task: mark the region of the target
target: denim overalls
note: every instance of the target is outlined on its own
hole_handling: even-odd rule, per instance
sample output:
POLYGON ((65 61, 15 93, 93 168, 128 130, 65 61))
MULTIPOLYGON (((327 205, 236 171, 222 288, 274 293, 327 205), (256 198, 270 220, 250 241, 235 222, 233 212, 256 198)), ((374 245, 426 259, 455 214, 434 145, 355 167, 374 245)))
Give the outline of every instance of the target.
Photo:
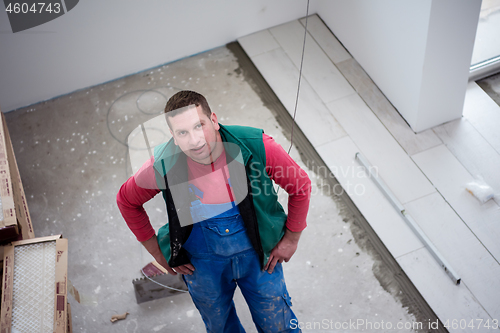
POLYGON ((194 223, 192 231, 187 241, 183 246, 187 251, 191 262, 195 268, 193 275, 182 275, 191 296, 204 321, 207 332, 223 333, 234 333, 245 332, 237 316, 233 300, 233 295, 237 284, 238 285, 249 307, 258 332, 300 332, 299 328, 292 330, 290 321, 297 318, 291 309, 291 299, 287 292, 281 264, 277 264, 272 274, 261 270, 260 260, 247 235, 243 220, 235 203, 217 204, 203 204, 198 199, 191 204, 191 213, 194 223))

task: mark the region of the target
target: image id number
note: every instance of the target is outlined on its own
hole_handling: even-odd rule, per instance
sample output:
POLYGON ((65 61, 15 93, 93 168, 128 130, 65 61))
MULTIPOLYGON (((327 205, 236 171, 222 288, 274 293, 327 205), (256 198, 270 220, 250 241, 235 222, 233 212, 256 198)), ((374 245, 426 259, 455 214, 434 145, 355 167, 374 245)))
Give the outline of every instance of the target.
POLYGON ((454 319, 452 320, 446 320, 443 325, 446 328, 455 330, 459 328, 464 329, 469 328, 473 330, 477 328, 478 330, 481 329, 493 329, 495 330, 499 328, 499 323, 498 319, 493 319, 490 323, 490 318, 485 321, 482 319, 471 319, 469 323, 464 319, 458 320, 454 319))
POLYGON ((6 12, 18 14, 19 13, 33 13, 37 14, 46 13, 53 13, 57 14, 61 12, 61 4, 57 2, 55 3, 44 3, 41 2, 37 3, 33 3, 30 7, 30 4, 26 3, 9 3, 6 8, 6 12))

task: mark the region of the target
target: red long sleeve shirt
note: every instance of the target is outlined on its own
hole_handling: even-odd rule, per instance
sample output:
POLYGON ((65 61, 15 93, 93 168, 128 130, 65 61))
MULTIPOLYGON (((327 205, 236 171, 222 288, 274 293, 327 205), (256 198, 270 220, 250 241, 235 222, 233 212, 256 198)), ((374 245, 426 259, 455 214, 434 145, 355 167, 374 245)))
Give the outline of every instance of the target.
MULTIPOLYGON (((288 207, 288 217, 285 225, 289 230, 295 232, 302 231, 306 226, 306 218, 309 206, 311 187, 311 183, 309 177, 272 137, 263 133, 263 140, 266 156, 266 170, 270 178, 289 194, 288 207)), ((154 169, 154 157, 150 158, 134 176, 130 177, 121 187, 117 195, 117 204, 128 226, 140 242, 145 241, 151 238, 155 233, 143 205, 160 192, 157 186, 154 169)), ((202 195, 198 197, 203 204, 217 204, 229 202, 231 198, 231 192, 225 187, 221 187, 220 184, 225 184, 224 174, 229 174, 225 160, 225 152, 211 165, 201 165, 188 158, 189 183, 195 186, 202 195), (224 168, 224 173, 220 168, 224 168)))

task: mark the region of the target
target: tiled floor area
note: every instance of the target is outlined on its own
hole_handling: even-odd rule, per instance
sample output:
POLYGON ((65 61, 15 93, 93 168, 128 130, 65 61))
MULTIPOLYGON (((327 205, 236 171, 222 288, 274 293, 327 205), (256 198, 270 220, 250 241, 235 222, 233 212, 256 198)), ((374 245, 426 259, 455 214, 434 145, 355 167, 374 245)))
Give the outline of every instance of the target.
MULTIPOLYGON (((416 134, 410 128, 374 83, 317 16, 309 16, 301 87, 296 120, 298 125, 420 292, 444 324, 464 320, 468 323, 475 319, 492 320, 500 318, 500 216, 500 206, 492 200, 483 205, 465 190, 465 184, 480 176, 493 188, 500 191, 500 131, 500 107, 474 81, 469 84, 462 118, 416 134), (455 285, 376 186, 355 159, 355 152, 362 152, 408 212, 462 279, 461 285, 455 285)), ((239 42, 289 112, 293 113, 298 79, 305 23, 303 19, 294 21, 240 38, 239 42)), ((449 332, 468 332, 471 328, 462 329, 458 326, 449 332)))

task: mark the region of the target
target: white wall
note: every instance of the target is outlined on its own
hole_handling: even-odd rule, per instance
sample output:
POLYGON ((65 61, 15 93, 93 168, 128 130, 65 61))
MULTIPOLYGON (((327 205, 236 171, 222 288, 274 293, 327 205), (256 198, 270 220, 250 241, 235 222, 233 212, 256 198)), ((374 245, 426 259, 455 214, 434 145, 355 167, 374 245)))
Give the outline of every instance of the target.
POLYGON ((4 112, 28 105, 131 74, 223 45, 245 35, 305 16, 306 1, 276 0, 271 1, 265 0, 191 0, 187 1, 145 0, 82 0, 71 11, 52 21, 31 29, 13 34, 5 11, 0 9, 0 107, 4 112))
POLYGON ((415 127, 417 131, 427 129, 462 116, 470 69, 481 4, 481 0, 433 0, 429 28, 421 86, 419 111, 415 127))
POLYGON ((370 76, 415 131, 420 131, 460 117, 462 112, 475 34, 480 10, 481 0, 352 0, 316 0, 316 9, 319 15, 370 76))

